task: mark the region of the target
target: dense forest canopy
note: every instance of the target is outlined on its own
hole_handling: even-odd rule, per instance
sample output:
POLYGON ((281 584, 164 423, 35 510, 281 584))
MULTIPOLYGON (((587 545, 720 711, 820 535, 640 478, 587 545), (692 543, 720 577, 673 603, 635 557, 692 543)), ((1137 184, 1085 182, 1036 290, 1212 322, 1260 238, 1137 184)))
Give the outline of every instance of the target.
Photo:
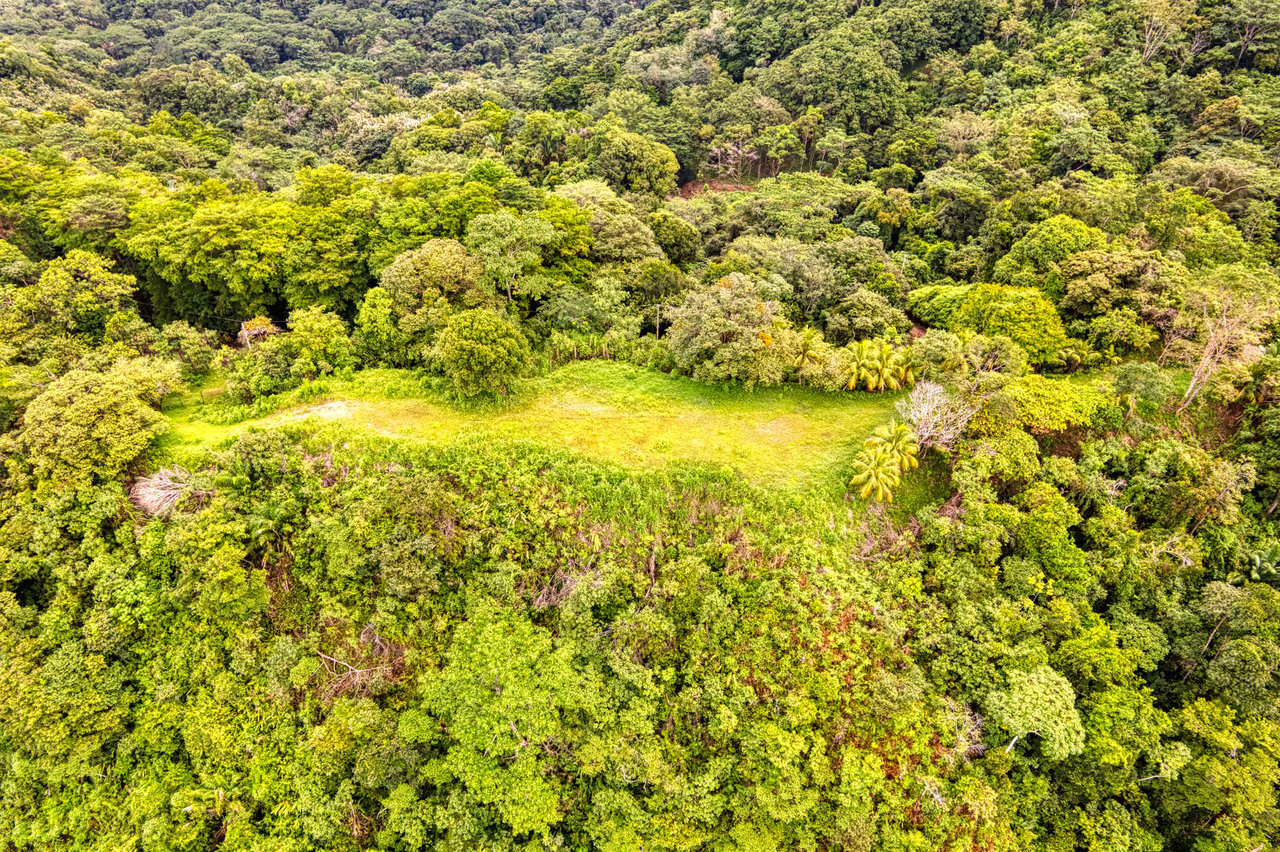
MULTIPOLYGON (((962 850, 1266 852, 1280 848, 1280 9, 1278 0, 840 0, 241 2, 12 0, 0 27, 0 849, 29 850, 962 850), (586 432, 673 387, 699 407, 774 392, 817 419, 839 409, 882 419, 864 434, 826 435, 843 456, 828 485, 752 476, 743 464, 617 462, 556 448, 555 429, 532 429, 532 439, 416 440, 302 415, 357 389, 366 408, 405 398, 505 423, 547 387, 563 391, 591 363, 610 384, 607 404, 571 402, 586 432)), ((781 413, 758 424, 759 441, 784 442, 795 424, 781 413)))

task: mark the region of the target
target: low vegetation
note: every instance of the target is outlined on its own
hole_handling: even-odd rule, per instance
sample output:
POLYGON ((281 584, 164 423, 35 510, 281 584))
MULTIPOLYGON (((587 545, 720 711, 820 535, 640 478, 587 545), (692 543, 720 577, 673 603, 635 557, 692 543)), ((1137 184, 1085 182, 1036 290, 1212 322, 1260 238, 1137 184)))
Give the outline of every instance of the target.
POLYGON ((660 467, 668 461, 698 461, 729 467, 763 487, 818 491, 838 499, 843 493, 841 468, 861 437, 891 417, 894 396, 875 394, 833 395, 798 387, 745 390, 706 385, 617 362, 598 360, 572 363, 526 385, 518 395, 499 404, 458 405, 446 386, 436 392, 406 371, 374 370, 359 372, 351 380, 333 379, 307 389, 304 400, 287 394, 279 402, 283 408, 232 424, 217 423, 222 408, 201 403, 198 391, 166 405, 172 427, 164 440, 167 451, 185 457, 207 445, 229 441, 246 429, 276 426, 308 418, 317 423, 334 420, 380 435, 441 442, 485 436, 529 440, 569 448, 592 457, 616 461, 634 469, 660 467))

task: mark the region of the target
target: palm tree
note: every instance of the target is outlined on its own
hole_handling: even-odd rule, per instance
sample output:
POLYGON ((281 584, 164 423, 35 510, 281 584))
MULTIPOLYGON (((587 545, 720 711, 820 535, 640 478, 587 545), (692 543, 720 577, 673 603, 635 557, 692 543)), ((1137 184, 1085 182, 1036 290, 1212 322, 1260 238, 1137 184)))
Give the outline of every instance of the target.
POLYGON ((878 502, 892 502, 894 489, 901 483, 899 460, 887 446, 878 444, 862 451, 854 460, 854 474, 849 484, 856 488, 859 498, 864 500, 873 499, 878 502))
POLYGON ((262 555, 261 567, 265 568, 272 557, 286 550, 285 537, 292 532, 292 525, 288 523, 289 516, 287 510, 275 503, 268 503, 247 518, 246 532, 253 548, 262 555))
POLYGON ((803 385, 804 370, 808 366, 819 366, 824 362, 826 346, 821 333, 807 325, 803 330, 799 339, 797 356, 795 367, 798 372, 798 382, 803 385))
POLYGON ((1229 582, 1240 585, 1247 581, 1274 583, 1280 579, 1280 543, 1275 543, 1268 549, 1261 549, 1250 554, 1243 569, 1232 573, 1228 578, 1229 582))
POLYGON ((876 362, 877 383, 880 389, 897 390, 900 386, 894 366, 895 350, 892 344, 887 342, 879 342, 876 348, 877 355, 876 362))
POLYGON ((899 470, 904 473, 919 466, 919 444, 916 435, 906 424, 892 421, 888 424, 878 427, 866 443, 867 448, 873 445, 885 447, 898 461, 899 470))
POLYGON ((887 343, 888 354, 883 359, 885 366, 885 384, 892 390, 896 390, 902 387, 912 387, 915 382, 914 370, 909 352, 905 347, 889 347, 887 343))
POLYGON ((848 361, 845 386, 847 390, 855 390, 861 381, 869 391, 875 391, 880 389, 879 379, 880 375, 879 365, 880 349, 873 341, 864 340, 848 344, 847 350, 850 356, 848 361))

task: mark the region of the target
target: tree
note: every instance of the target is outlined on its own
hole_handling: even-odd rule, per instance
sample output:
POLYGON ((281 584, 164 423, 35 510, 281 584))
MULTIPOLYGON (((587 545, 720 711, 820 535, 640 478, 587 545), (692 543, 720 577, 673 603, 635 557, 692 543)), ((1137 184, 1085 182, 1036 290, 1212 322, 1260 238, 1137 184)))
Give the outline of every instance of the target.
POLYGON ((482 602, 455 631, 443 670, 426 684, 424 707, 443 723, 445 755, 440 769, 460 782, 469 800, 496 808, 514 835, 543 834, 561 820, 560 803, 562 784, 550 770, 556 761, 545 745, 564 737, 564 715, 592 702, 589 686, 570 668, 571 648, 554 643, 550 634, 517 615, 482 602))
POLYGON ((205 376, 212 367, 216 354, 216 336, 210 332, 198 329, 182 320, 164 325, 160 330, 164 355, 179 362, 186 378, 193 379, 205 376))
POLYGON ((1232 359, 1238 357, 1244 348, 1258 343, 1258 325, 1265 317, 1256 304, 1249 302, 1240 303, 1226 295, 1217 311, 1210 313, 1211 308, 1205 303, 1205 340, 1197 355, 1187 360, 1193 371, 1191 380, 1178 407, 1180 413, 1186 410, 1197 398, 1220 368, 1232 359))
POLYGON ((1170 37, 1176 34, 1186 22, 1194 10, 1194 4, 1177 0, 1146 0, 1140 6, 1141 21, 1144 42, 1141 57, 1142 64, 1148 64, 1163 47, 1170 37))
POLYGON ((543 253, 558 242, 559 236, 555 229, 534 213, 525 213, 518 216, 506 212, 478 215, 467 228, 466 243, 468 249, 483 260, 486 273, 495 286, 506 291, 508 300, 512 299, 521 282, 527 278, 523 294, 535 298, 543 294, 543 285, 531 283, 542 280, 541 276, 531 276, 540 267, 543 253))
POLYGON ((665 339, 677 365, 700 381, 737 381, 749 386, 778 384, 782 380, 786 356, 775 343, 777 334, 789 326, 781 315, 779 303, 767 297, 759 282, 739 273, 733 273, 708 286, 691 291, 682 304, 672 310, 670 318, 672 325, 665 339))
POLYGON ((1033 734, 1039 738, 1043 754, 1050 760, 1061 761, 1084 750, 1085 731, 1075 705, 1075 693, 1069 681, 1048 666, 1040 666, 1029 671, 1013 671, 1009 673, 1007 688, 991 693, 986 700, 986 709, 993 723, 1013 736, 1004 750, 1009 753, 1019 740, 1033 734))
MULTIPOLYGON (((74 485, 100 483, 117 479, 149 448, 154 440, 167 429, 167 420, 145 399, 149 395, 158 402, 153 390, 155 375, 148 376, 144 385, 124 370, 101 373, 73 370, 58 379, 31 402, 25 414, 23 427, 16 437, 19 451, 38 479, 51 485, 74 485)), ((174 367, 172 379, 175 387, 179 380, 174 367)))
POLYGON ((1196 848, 1211 852, 1265 848, 1280 827, 1280 810, 1276 806, 1276 794, 1280 784, 1280 749, 1275 745, 1279 727, 1273 719, 1241 718, 1221 702, 1201 698, 1187 704, 1176 715, 1182 741, 1190 747, 1190 761, 1183 765, 1179 781, 1162 784, 1158 800, 1162 811, 1174 824, 1188 827, 1188 833, 1196 837, 1196 848))
POLYGON ((1060 318, 1053 305, 1038 290, 989 284, 974 286, 966 295, 963 303, 950 320, 948 326, 953 329, 969 329, 990 337, 1006 336, 1023 348, 1033 363, 1043 363, 1053 360, 1060 349, 1067 345, 1068 340, 1060 318))
POLYGON ((764 154, 764 159, 773 160, 774 164, 773 176, 777 177, 786 162, 803 154, 804 149, 795 129, 787 125, 776 125, 764 129, 757 138, 756 145, 764 154))
POLYGON ((893 421, 876 429, 864 445, 865 448, 885 447, 898 462, 900 473, 905 473, 919 466, 918 458, 920 449, 917 437, 911 428, 906 424, 893 421))
POLYGON ((681 218, 665 210, 659 210, 649 216, 648 223, 659 246, 671 262, 682 268, 696 260, 702 249, 702 236, 696 228, 681 218))
POLYGON ((896 347, 887 342, 880 342, 879 349, 877 383, 881 389, 896 391, 903 387, 909 387, 915 384, 915 374, 908 349, 901 347, 896 347))
POLYGON ((296 378, 311 379, 353 366, 354 360, 351 342, 342 319, 318 306, 292 312, 289 317, 289 332, 283 339, 287 342, 292 362, 290 371, 296 378))
POLYGON ((890 303, 886 297, 870 289, 860 288, 842 300, 835 306, 823 312, 822 316, 828 335, 839 342, 886 337, 893 338, 907 331, 912 325, 902 311, 890 303))
POLYGON ((850 134, 874 132, 878 128, 894 125, 904 111, 905 87, 896 69, 891 66, 893 59, 854 33, 846 25, 830 30, 769 67, 763 78, 763 88, 796 113, 811 105, 820 108, 831 121, 850 134))
POLYGON ((410 346, 410 337, 401 330, 397 322, 395 304, 389 292, 382 287, 375 287, 367 291, 356 316, 353 340, 356 356, 360 362, 368 366, 383 366, 402 367, 407 366, 416 358, 410 346))
POLYGON ((823 339, 821 333, 810 327, 806 326, 801 332, 797 342, 797 349, 795 367, 799 376, 800 383, 803 384, 805 375, 809 372, 823 367, 828 356, 828 347, 823 339))
POLYGON ((132 310, 135 279, 131 276, 112 272, 113 263, 89 252, 74 249, 64 257, 51 262, 35 283, 0 289, 0 335, 25 358, 38 361, 53 338, 62 335, 79 338, 91 345, 101 342, 110 318, 119 313, 132 310))
POLYGON ((469 253, 461 243, 450 239, 431 239, 418 248, 400 254, 383 270, 379 278, 380 287, 389 295, 400 329, 406 334, 429 343, 436 331, 442 327, 453 310, 479 307, 492 300, 492 288, 481 285, 486 266, 483 260, 469 253))
POLYGON ((1152 414, 1164 403, 1168 400, 1173 391, 1173 381, 1171 376, 1154 363, 1129 362, 1117 368, 1114 375, 1115 391, 1127 405, 1131 416, 1140 409, 1145 414, 1152 414))
POLYGON ((973 287, 966 285, 932 285, 913 289, 908 296, 907 303, 909 311, 922 322, 930 326, 945 329, 952 328, 954 319, 964 305, 973 287))
POLYGON ((981 401, 952 394, 944 387, 936 382, 924 381, 917 385, 906 398, 896 403, 896 410, 917 437, 921 453, 933 446, 943 450, 951 450, 964 433, 966 427, 981 407, 981 401))
POLYGON ((472 309, 454 314, 437 337, 432 355, 443 372, 451 379, 457 392, 465 398, 483 395, 508 395, 515 381, 527 368, 531 352, 526 338, 517 326, 497 312, 485 309, 472 309))
MULTIPOLYGON (((589 221, 589 229, 577 240, 573 257, 562 257, 565 262, 580 262, 583 254, 595 263, 626 262, 660 258, 662 253, 648 224, 641 219, 634 207, 616 195, 608 185, 599 181, 584 181, 558 187, 549 204, 561 204, 581 218, 573 224, 579 227, 589 221)), ((545 218, 556 210, 553 206, 540 214, 545 218)))
POLYGON ((1280 30, 1280 3, 1275 0, 1231 0, 1218 8, 1220 24, 1225 36, 1236 50, 1234 66, 1239 67, 1250 50, 1280 30))
POLYGON ((6 240, 0 239, 0 287, 10 287, 32 283, 39 277, 40 271, 39 265, 30 259, 16 246, 6 240))
POLYGON ((1023 287, 1043 287, 1053 294, 1061 288, 1056 265, 1076 253, 1100 248, 1106 244, 1105 232, 1065 215, 1057 215, 1031 227, 1027 234, 1013 244, 1008 253, 997 261, 994 267, 995 280, 1023 287))
POLYGON ((370 219, 374 208, 373 199, 366 195, 353 195, 350 175, 344 169, 326 166, 314 171, 299 189, 305 203, 289 207, 287 225, 291 228, 281 291, 285 301, 292 309, 320 306, 330 310, 342 310, 353 304, 370 282, 369 258, 370 219))
POLYGON ((860 499, 881 502, 893 502, 893 493, 900 484, 902 470, 900 457, 886 444, 868 442, 869 446, 865 447, 853 461, 853 475, 850 481, 860 499))
POLYGON ((611 131, 605 136, 598 153, 592 160, 592 171, 620 192, 634 192, 664 197, 674 191, 679 165, 675 156, 669 148, 637 134, 625 131, 611 131))
POLYGON ((844 365, 845 371, 845 389, 855 391, 860 383, 869 391, 879 390, 882 375, 881 350, 880 341, 861 340, 850 344, 845 348, 846 358, 844 365))
POLYGON ((131 226, 123 242, 132 256, 145 263, 165 288, 164 294, 179 315, 193 322, 203 314, 249 315, 264 313, 280 299, 282 277, 290 260, 290 244, 295 225, 293 205, 268 193, 233 195, 218 181, 208 180, 200 188, 202 196, 195 205, 173 200, 144 200, 134 207, 131 226))

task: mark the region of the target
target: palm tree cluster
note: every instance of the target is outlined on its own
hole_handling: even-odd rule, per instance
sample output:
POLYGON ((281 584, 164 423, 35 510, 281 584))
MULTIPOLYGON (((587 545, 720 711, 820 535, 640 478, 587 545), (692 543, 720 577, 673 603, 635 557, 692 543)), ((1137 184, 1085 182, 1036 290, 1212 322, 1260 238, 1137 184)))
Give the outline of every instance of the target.
POLYGON ((915 434, 905 423, 892 422, 877 428, 864 443, 863 449, 854 460, 854 474, 849 484, 855 488, 860 499, 878 502, 892 502, 894 492, 900 484, 902 474, 919 466, 919 443, 915 434))
POLYGON ((1264 582, 1274 585, 1280 585, 1280 543, 1273 543, 1269 546, 1256 550, 1247 556, 1243 567, 1228 576, 1228 581, 1235 585, 1243 585, 1247 582, 1260 583, 1264 582))
POLYGON ((859 386, 868 391, 896 390, 914 385, 915 381, 914 367, 907 349, 881 340, 863 340, 851 343, 846 348, 847 358, 844 368, 844 385, 847 390, 856 390, 859 386))

